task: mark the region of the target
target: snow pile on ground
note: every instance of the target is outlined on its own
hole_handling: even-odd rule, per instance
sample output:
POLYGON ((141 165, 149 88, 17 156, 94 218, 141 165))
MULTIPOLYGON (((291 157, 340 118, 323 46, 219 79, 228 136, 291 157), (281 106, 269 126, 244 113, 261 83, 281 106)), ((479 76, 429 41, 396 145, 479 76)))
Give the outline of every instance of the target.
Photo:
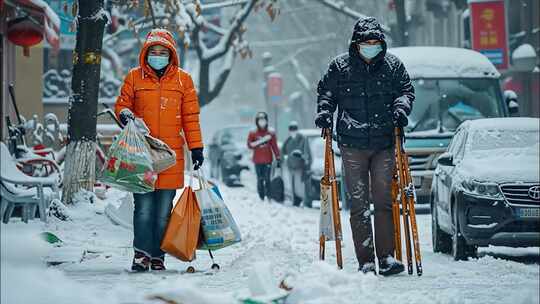
POLYGON ((320 304, 325 303, 437 303, 444 304, 471 303, 498 303, 537 304, 540 298, 538 288, 540 276, 538 264, 540 254, 537 248, 514 251, 511 247, 500 251, 492 247, 481 250, 479 259, 457 262, 448 256, 431 252, 430 215, 417 215, 424 268, 424 275, 420 277, 403 274, 388 278, 358 273, 347 212, 342 212, 344 243, 344 270, 338 270, 335 265, 335 252, 332 241, 327 244, 326 261, 318 262, 318 226, 319 210, 300 208, 260 201, 257 197, 253 175, 247 173, 246 188, 228 188, 220 186, 221 192, 242 233, 243 242, 214 252, 215 262, 220 263, 221 269, 218 273, 208 272, 212 262, 206 252, 200 250, 194 263, 185 263, 170 257, 166 257, 167 273, 152 272, 141 274, 130 274, 124 270, 131 266, 132 252, 132 231, 113 223, 103 212, 105 204, 120 205, 127 193, 111 189, 107 190, 105 202, 84 194, 76 205, 68 207, 73 220, 65 222, 52 219, 47 225, 35 220, 28 225, 15 221, 2 227, 2 303, 112 303, 164 303, 154 297, 187 304, 222 303, 236 303, 251 296, 262 284, 265 290, 275 291, 282 280, 293 289, 286 303, 320 304), (41 245, 42 241, 20 236, 30 228, 32 237, 44 229, 55 233, 63 241, 60 246, 41 245), (200 272, 186 275, 185 270, 190 264, 200 272), (43 260, 60 265, 45 268, 43 260), (263 283, 253 285, 254 278, 263 283), (267 267, 257 267, 265 262, 267 267))
POLYGON ((2 225, 1 234, 1 291, 0 303, 31 303, 35 304, 44 303, 66 304, 79 303, 83 304, 100 303, 107 301, 107 297, 96 298, 94 289, 79 283, 65 276, 61 271, 46 267, 42 259, 50 249, 50 245, 38 237, 40 231, 38 225, 26 225, 21 222, 8 225, 2 225))
POLYGON ((163 301, 167 301, 175 303, 187 303, 210 304, 222 304, 237 303, 233 296, 230 294, 225 294, 218 292, 209 292, 195 285, 194 281, 184 277, 178 277, 167 281, 163 281, 158 283, 154 291, 145 296, 146 299, 151 300, 158 299, 163 301))

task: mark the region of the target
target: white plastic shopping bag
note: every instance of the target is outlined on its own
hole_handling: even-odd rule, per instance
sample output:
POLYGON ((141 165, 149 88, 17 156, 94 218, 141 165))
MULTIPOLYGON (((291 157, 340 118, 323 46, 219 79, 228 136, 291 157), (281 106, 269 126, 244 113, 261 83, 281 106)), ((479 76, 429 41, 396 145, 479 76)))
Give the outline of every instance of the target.
POLYGON ((332 190, 331 186, 321 183, 320 190, 321 194, 320 196, 321 200, 320 207, 319 235, 325 237, 325 240, 335 240, 334 226, 333 222, 332 203, 332 190))
POLYGON ((211 185, 204 178, 199 175, 199 179, 200 189, 195 191, 195 194, 201 210, 202 221, 201 223, 203 239, 198 249, 204 249, 217 250, 231 245, 241 241, 241 235, 237 225, 233 218, 222 197, 217 186, 211 185))

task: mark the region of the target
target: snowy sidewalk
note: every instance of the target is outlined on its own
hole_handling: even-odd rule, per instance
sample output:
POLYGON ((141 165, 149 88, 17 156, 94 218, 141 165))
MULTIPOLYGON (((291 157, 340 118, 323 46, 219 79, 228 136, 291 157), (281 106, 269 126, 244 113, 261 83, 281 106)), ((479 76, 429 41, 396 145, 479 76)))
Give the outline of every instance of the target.
MULTIPOLYGON (((327 248, 327 262, 318 262, 318 210, 295 208, 274 203, 260 202, 249 184, 247 188, 219 188, 240 227, 243 239, 242 243, 214 252, 215 258, 222 270, 212 275, 202 273, 181 274, 189 264, 168 257, 166 262, 169 269, 178 270, 165 273, 128 274, 125 270, 131 265, 132 251, 131 246, 132 232, 114 224, 103 214, 104 202, 100 201, 93 205, 79 204, 71 210, 75 218, 73 222, 52 222, 46 225, 37 222, 27 225, 16 223, 2 226, 2 303, 52 303, 42 299, 55 299, 55 303, 162 303, 147 297, 155 294, 174 293, 177 299, 190 303, 238 303, 237 299, 249 296, 248 275, 255 262, 269 262, 272 266, 272 275, 277 282, 287 277, 287 282, 295 288, 287 303, 494 303, 538 304, 539 266, 495 258, 491 253, 476 260, 456 262, 446 255, 432 253, 430 215, 418 215, 424 269, 424 275, 420 277, 403 274, 388 278, 358 274, 347 213, 342 213, 344 233, 344 271, 336 270, 333 246, 327 248), (52 231, 64 241, 64 246, 35 250, 26 243, 4 243, 22 230, 31 230, 34 234, 42 230, 52 231), (49 260, 65 260, 63 264, 45 269, 37 264, 22 272, 22 258, 13 263, 13 251, 30 251, 49 260), (35 299, 25 291, 35 289, 35 299), (49 293, 48 297, 39 297, 40 293, 49 293), (9 247, 11 251, 4 254, 4 247, 9 247), (42 284, 33 284, 33 279, 42 284)), ((532 256, 532 260, 538 263, 538 248, 498 250, 499 255, 532 256)), ((193 266, 206 271, 211 264, 207 252, 200 252, 193 266)), ((118 200, 122 193, 112 190, 110 201, 118 200)))

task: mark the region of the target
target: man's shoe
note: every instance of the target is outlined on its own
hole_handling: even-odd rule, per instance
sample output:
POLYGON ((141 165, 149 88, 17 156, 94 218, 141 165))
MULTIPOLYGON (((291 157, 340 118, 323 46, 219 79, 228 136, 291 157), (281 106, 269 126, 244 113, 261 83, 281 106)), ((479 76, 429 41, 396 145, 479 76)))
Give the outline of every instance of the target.
POLYGON ((131 270, 135 272, 144 272, 149 270, 150 263, 150 259, 147 255, 142 252, 135 250, 135 252, 132 264, 131 270))
POLYGON ((159 257, 161 258, 152 258, 150 262, 151 269, 154 271, 162 271, 166 270, 166 267, 164 265, 164 257, 159 257))
POLYGON ((388 257, 382 259, 379 263, 379 274, 383 276, 388 276, 398 274, 404 271, 405 269, 403 263, 397 260, 393 257, 392 256, 388 256, 388 257))
POLYGON ((376 274, 375 263, 371 262, 367 262, 369 263, 365 263, 362 265, 360 265, 358 271, 364 273, 364 274, 371 273, 376 274))

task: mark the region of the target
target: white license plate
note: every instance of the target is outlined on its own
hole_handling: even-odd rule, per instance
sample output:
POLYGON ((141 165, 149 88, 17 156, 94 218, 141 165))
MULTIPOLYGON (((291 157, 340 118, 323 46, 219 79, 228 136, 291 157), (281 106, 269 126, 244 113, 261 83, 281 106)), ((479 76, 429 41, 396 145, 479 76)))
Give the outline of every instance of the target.
POLYGON ((520 208, 519 211, 519 217, 526 218, 540 218, 540 208, 520 208))

